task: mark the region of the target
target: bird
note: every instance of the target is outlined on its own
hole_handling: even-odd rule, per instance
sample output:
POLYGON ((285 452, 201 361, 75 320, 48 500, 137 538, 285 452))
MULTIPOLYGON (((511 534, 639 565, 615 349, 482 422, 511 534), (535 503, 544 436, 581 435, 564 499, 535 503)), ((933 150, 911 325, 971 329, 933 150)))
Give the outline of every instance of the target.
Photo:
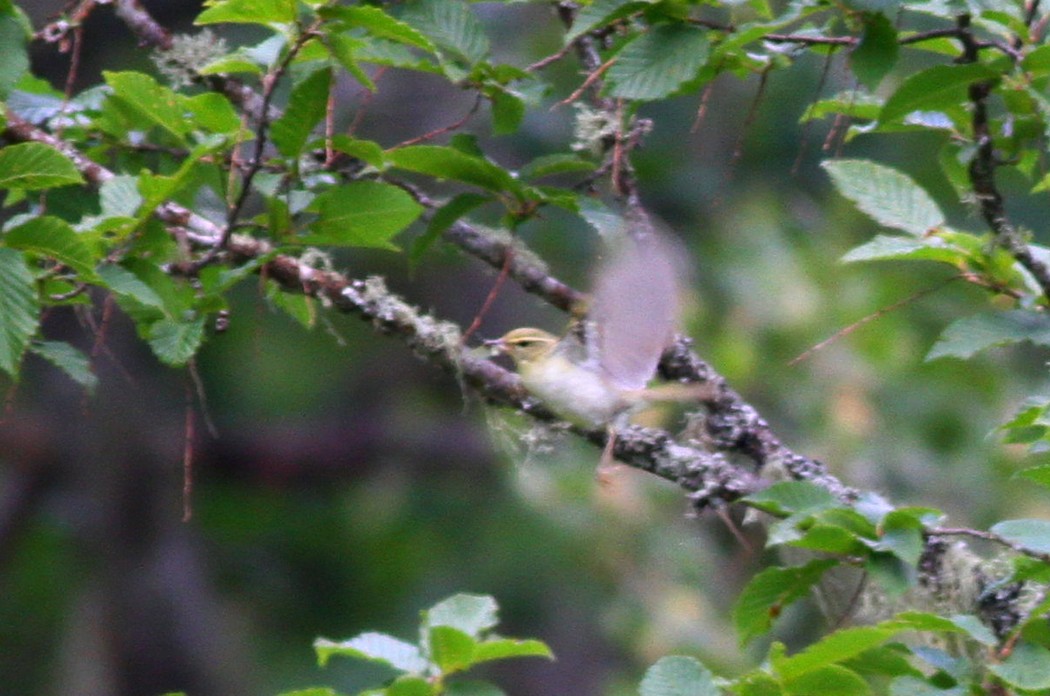
MULTIPOLYGON (((610 462, 616 431, 628 424, 630 415, 652 401, 669 398, 646 386, 654 375, 662 352, 672 339, 678 323, 680 304, 679 250, 651 224, 639 224, 613 239, 604 258, 595 271, 589 311, 561 337, 542 329, 531 327, 515 328, 498 339, 486 342, 493 351, 510 356, 525 388, 556 415, 585 430, 606 428, 608 435, 602 463, 610 462)), ((673 399, 683 398, 679 392, 673 399)))

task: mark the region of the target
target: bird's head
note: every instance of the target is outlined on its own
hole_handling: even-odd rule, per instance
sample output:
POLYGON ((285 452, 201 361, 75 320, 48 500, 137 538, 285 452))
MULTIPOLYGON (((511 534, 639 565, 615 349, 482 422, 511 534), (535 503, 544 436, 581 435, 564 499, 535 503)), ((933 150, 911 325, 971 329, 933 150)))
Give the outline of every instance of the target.
POLYGON ((512 330, 500 338, 492 341, 487 341, 486 345, 510 356, 518 366, 532 364, 550 354, 558 342, 558 337, 540 329, 526 327, 512 330))

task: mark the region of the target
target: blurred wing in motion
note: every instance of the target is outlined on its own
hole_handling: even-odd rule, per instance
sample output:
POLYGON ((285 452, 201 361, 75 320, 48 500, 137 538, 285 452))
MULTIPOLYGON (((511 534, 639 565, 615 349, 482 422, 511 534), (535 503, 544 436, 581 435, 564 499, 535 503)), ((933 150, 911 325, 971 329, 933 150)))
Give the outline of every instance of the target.
POLYGON ((662 350, 668 345, 678 322, 680 306, 679 261, 682 251, 655 229, 649 228, 640 233, 612 240, 606 261, 599 266, 593 285, 593 298, 589 317, 594 323, 598 363, 615 385, 623 389, 642 389, 654 375, 662 350))

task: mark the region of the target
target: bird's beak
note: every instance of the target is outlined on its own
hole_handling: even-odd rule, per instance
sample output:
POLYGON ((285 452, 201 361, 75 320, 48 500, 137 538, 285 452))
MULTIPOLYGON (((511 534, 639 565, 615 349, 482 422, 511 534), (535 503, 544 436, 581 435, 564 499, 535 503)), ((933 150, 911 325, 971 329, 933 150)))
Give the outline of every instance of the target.
POLYGON ((483 346, 489 350, 490 356, 497 356, 505 353, 507 346, 501 337, 496 339, 489 339, 482 342, 483 346))

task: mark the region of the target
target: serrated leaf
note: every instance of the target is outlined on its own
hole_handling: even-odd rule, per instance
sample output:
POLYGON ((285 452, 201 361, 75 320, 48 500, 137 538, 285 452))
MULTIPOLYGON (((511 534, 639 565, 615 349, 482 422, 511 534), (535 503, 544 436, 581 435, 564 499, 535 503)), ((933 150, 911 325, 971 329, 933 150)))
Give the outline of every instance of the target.
POLYGON ((943 262, 957 267, 967 259, 967 253, 948 244, 938 236, 933 235, 917 239, 909 237, 889 236, 880 234, 868 242, 852 249, 840 259, 843 263, 863 262, 881 260, 923 260, 943 262))
POLYGON ((786 692, 794 696, 815 696, 827 694, 833 694, 837 696, 870 696, 872 692, 866 681, 854 671, 840 665, 826 665, 804 674, 800 677, 788 681, 786 692))
POLYGON ((370 77, 359 64, 358 51, 367 46, 369 42, 364 39, 353 37, 346 34, 328 34, 325 38, 325 44, 331 54, 347 72, 351 74, 357 82, 369 92, 374 92, 378 89, 370 77))
POLYGON ((151 326, 149 331, 148 340, 150 347, 161 362, 174 367, 181 367, 194 357, 203 341, 204 335, 204 328, 206 317, 202 316, 190 321, 179 321, 168 318, 160 319, 151 326))
POLYGON ((652 4, 652 0, 594 0, 593 2, 583 5, 576 13, 571 27, 565 36, 565 43, 569 44, 582 34, 605 25, 615 20, 623 18, 652 4))
POLYGON ((435 626, 428 629, 427 634, 428 656, 436 664, 443 674, 452 674, 469 668, 473 663, 476 643, 475 639, 463 631, 447 626, 435 626))
POLYGON ((133 217, 139 209, 143 201, 143 197, 138 190, 138 178, 130 175, 117 175, 103 182, 99 187, 100 203, 103 217, 133 217))
POLYGON ((60 341, 41 341, 31 344, 30 350, 62 370, 72 379, 90 393, 94 391, 98 383, 98 377, 92 372, 90 361, 84 353, 68 343, 60 341))
POLYGON ((332 656, 343 656, 364 659, 384 663, 400 671, 418 674, 425 672, 431 664, 422 656, 417 646, 382 633, 367 632, 345 641, 332 641, 321 637, 313 642, 320 666, 324 666, 332 656))
POLYGON ((1042 646, 1029 643, 1018 644, 1003 663, 989 665, 988 669, 1005 682, 1015 688, 1031 691, 1050 689, 1050 650, 1042 646))
POLYGON ((460 0, 419 0, 408 5, 401 19, 419 31, 445 51, 464 61, 471 66, 484 59, 489 53, 489 41, 480 22, 469 4, 460 0))
POLYGON ((354 138, 341 134, 337 134, 332 137, 331 142, 333 149, 359 159, 372 166, 378 168, 385 166, 384 150, 374 141, 354 138))
POLYGON ((395 167, 433 176, 440 179, 450 179, 470 184, 496 192, 519 192, 521 187, 506 170, 484 158, 448 146, 418 145, 387 151, 386 156, 389 163, 395 167))
POLYGON ((271 129, 271 138, 281 154, 287 157, 299 157, 313 130, 326 114, 330 89, 332 82, 332 75, 330 69, 321 69, 312 73, 293 87, 284 114, 273 122, 271 129))
POLYGON ((763 510, 776 514, 788 514, 817 511, 836 506, 841 503, 825 489, 812 483, 801 481, 783 481, 774 484, 745 498, 747 502, 763 510))
POLYGON ((197 95, 183 98, 183 104, 192 117, 195 127, 211 133, 232 135, 241 128, 241 121, 232 105, 226 96, 212 91, 197 95))
POLYGON ((486 640, 476 645, 473 658, 475 664, 487 661, 519 657, 545 657, 549 659, 554 659, 553 654, 548 646, 542 641, 529 639, 521 640, 506 638, 495 638, 486 640))
POLYGON ((32 337, 37 332, 39 321, 39 307, 35 290, 33 276, 22 252, 12 249, 0 248, 0 369, 16 379, 22 357, 32 337))
POLYGON ((0 99, 6 99, 11 90, 29 69, 29 60, 26 48, 28 36, 23 22, 20 17, 12 13, 0 16, 0 55, 4 56, 0 64, 0 99))
POLYGON ((487 93, 492 107, 493 131, 495 135, 507 135, 517 131, 524 117, 525 111, 525 104, 522 98, 513 91, 505 88, 495 88, 487 93))
POLYGON ((206 9, 195 19, 194 24, 201 25, 219 23, 248 23, 252 24, 289 23, 295 21, 297 12, 295 0, 208 0, 206 9))
POLYGON ((616 61, 606 73, 606 92, 613 97, 644 100, 661 99, 675 92, 680 86, 696 77, 709 56, 709 42, 703 30, 683 24, 664 24, 653 27, 650 31, 627 44, 616 56, 616 61))
POLYGON ((410 263, 414 265, 418 263, 426 251, 444 232, 460 218, 481 205, 493 200, 493 196, 473 193, 464 193, 456 196, 434 212, 425 232, 413 242, 409 255, 410 263))
POLYGON ((564 153, 556 153, 535 158, 520 169, 519 174, 523 179, 532 180, 565 173, 587 172, 595 170, 595 164, 576 155, 564 153))
POLYGON ((483 632, 493 628, 498 622, 497 614, 498 606, 495 600, 490 596, 461 593, 452 596, 438 603, 425 612, 425 627, 446 626, 453 627, 475 638, 479 638, 483 632))
POLYGON ((789 657, 779 659, 774 662, 775 671, 788 681, 798 679, 804 675, 857 655, 883 643, 897 633, 897 629, 872 626, 863 626, 842 629, 830 634, 798 653, 789 657))
POLYGON ((131 71, 119 72, 103 71, 106 83, 113 89, 109 99, 121 107, 131 120, 139 124, 145 129, 154 126, 167 133, 180 143, 185 143, 185 137, 193 123, 186 119, 179 95, 168 88, 159 84, 151 77, 142 73, 131 71))
POLYGON ((1026 341, 1045 346, 1050 345, 1050 318, 1044 313, 1025 310, 987 312, 956 320, 945 329, 925 358, 927 361, 942 357, 954 357, 968 359, 978 352, 991 347, 1026 341))
POLYGON ((855 203, 858 208, 883 225, 920 236, 943 225, 945 221, 943 213, 927 192, 916 184, 907 176, 891 168, 866 160, 835 160, 824 162, 822 166, 829 172, 836 187, 841 194, 855 203))
POLYGON ((829 98, 816 101, 810 104, 799 119, 801 123, 826 117, 830 115, 847 115, 853 120, 876 120, 883 105, 883 100, 875 95, 859 91, 854 92, 842 93, 829 98))
POLYGON ((116 294, 130 298, 145 306, 164 311, 164 303, 160 296, 148 285, 141 280, 132 272, 116 264, 105 264, 98 267, 97 274, 100 278, 104 287, 116 294))
POLYGON ((83 183, 83 178, 71 161, 54 148, 42 143, 30 142, 11 145, 0 149, 0 189, 36 190, 83 183))
POLYGON ((993 79, 999 75, 990 68, 980 63, 957 65, 938 65, 909 76, 886 101, 879 117, 879 123, 887 123, 901 119, 913 111, 926 110, 941 110, 954 107, 966 99, 968 86, 977 81, 993 79))
POLYGON ((1047 464, 1028 468, 1019 472, 1014 475, 1020 478, 1024 478, 1044 487, 1050 488, 1050 464, 1047 464))
POLYGON ((94 278, 94 255, 91 250, 67 222, 57 217, 45 215, 33 218, 7 231, 2 237, 3 245, 22 250, 40 256, 53 259, 73 270, 85 279, 94 278))
POLYGON ((319 11, 320 16, 327 19, 337 19, 355 27, 361 27, 371 35, 418 48, 431 53, 435 50, 434 43, 412 26, 389 15, 379 7, 369 6, 353 6, 351 7, 322 7, 319 11))
POLYGON ((430 683, 427 679, 418 676, 402 675, 394 680, 390 685, 380 691, 373 691, 363 692, 358 696, 437 696, 446 694, 447 690, 430 683))
POLYGON ((818 559, 801 566, 767 568, 751 578, 735 602, 732 619, 742 645, 767 632, 785 607, 809 593, 810 589, 828 569, 837 565, 836 561, 829 559, 818 559))
POLYGON ((309 228, 315 233, 300 240, 306 244, 371 247, 394 250, 398 248, 389 240, 418 218, 423 208, 404 190, 388 184, 370 181, 358 181, 327 189, 313 200, 308 209, 318 214, 318 219, 309 228))
POLYGON ((917 676, 907 675, 895 679, 890 683, 889 696, 965 696, 968 692, 965 687, 959 686, 943 689, 917 676))
POLYGON ((1050 521, 1035 519, 1017 519, 1002 521, 991 527, 989 531, 1001 536, 1014 543, 1039 553, 1050 553, 1050 521))
POLYGON ((850 55, 850 64, 854 74, 870 91, 874 92, 882 80, 893 68, 896 63, 899 51, 896 28, 886 15, 880 12, 864 15, 864 30, 859 43, 850 55))
POLYGON ((714 681, 713 675, 707 668, 694 658, 683 656, 668 656, 662 658, 647 670, 639 689, 640 696, 717 696, 721 693, 714 681))

